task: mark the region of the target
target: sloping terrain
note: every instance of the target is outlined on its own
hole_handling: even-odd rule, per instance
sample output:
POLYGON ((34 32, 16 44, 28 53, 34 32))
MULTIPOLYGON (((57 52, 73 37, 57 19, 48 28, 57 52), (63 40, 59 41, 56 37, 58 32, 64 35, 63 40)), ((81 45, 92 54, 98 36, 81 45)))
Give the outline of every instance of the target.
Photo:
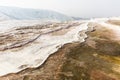
POLYGON ((20 64, 18 63, 16 66, 15 61, 11 61, 9 60, 13 60, 8 56, 14 57, 16 60, 21 60, 15 57, 18 57, 13 55, 17 55, 22 55, 27 52, 32 55, 29 59, 28 57, 30 56, 26 55, 22 56, 22 61, 18 61, 20 62, 24 62, 29 61, 31 62, 26 64, 28 65, 20 65, 18 69, 23 70, 17 73, 8 74, 0 77, 0 80, 53 80, 120 80, 120 35, 119 37, 120 31, 120 27, 118 24, 120 20, 117 20, 117 24, 115 19, 112 20, 95 20, 79 22, 61 23, 54 23, 41 27, 43 25, 28 27, 17 28, 11 32, 0 34, 1 39, 0 48, 1 55, 0 61, 1 59, 2 65, 0 62, 1 67, 0 70, 1 70, 8 72, 12 69, 14 72, 15 67, 20 64), (48 59, 45 58, 45 62, 40 66, 39 65, 35 67, 29 67, 32 65, 36 65, 36 63, 31 61, 35 58, 33 54, 35 50, 36 59, 38 63, 40 63, 42 56, 38 54, 45 54, 45 52, 41 52, 42 48, 46 51, 53 50, 55 49, 56 51, 48 57, 48 59), (55 44, 60 44, 61 45, 55 46, 58 50, 54 48, 49 49, 45 49, 45 47, 51 47, 52 46, 51 42, 55 44), (42 47, 41 49, 41 47, 43 43, 42 39, 43 39, 45 43, 43 44, 47 43, 46 46, 42 47), (67 35, 64 39, 63 35, 67 35), (37 56, 41 58, 37 60, 37 56), (14 66, 13 70, 10 66, 14 66), (9 61, 6 62, 5 63, 5 59, 9 61), (77 37, 74 37, 76 33, 77 37), (7 63, 11 64, 13 65, 8 65, 7 63), (26 47, 28 51, 25 50, 26 47), (40 36, 43 35, 43 38, 40 36), (71 37, 69 36, 72 35, 71 37), (21 52, 18 51, 23 51, 21 52))
POLYGON ((60 13, 54 11, 46 10, 32 9, 26 9, 14 7, 10 7, 0 6, 0 20, 10 20, 8 19, 17 20, 49 20, 64 21, 68 21, 73 20, 73 18, 60 13))
POLYGON ((33 26, 23 27, 15 28, 14 30, 3 33, 1 33, 0 40, 1 44, 0 49, 0 63, 1 61, 0 68, 0 75, 5 75, 11 73, 15 73, 30 67, 32 68, 40 66, 46 59, 51 54, 55 52, 63 45, 67 43, 71 43, 76 41, 83 42, 84 40, 84 38, 88 37, 85 35, 85 31, 80 33, 80 31, 88 29, 87 28, 86 24, 80 25, 79 27, 80 23, 74 23, 70 22, 72 23, 54 23, 50 25, 51 24, 44 26, 46 25, 33 26), (62 34, 58 31, 63 31, 62 34), (9 69, 7 69, 8 67, 6 66, 9 66, 9 69), (78 35, 81 34, 81 36, 78 35))

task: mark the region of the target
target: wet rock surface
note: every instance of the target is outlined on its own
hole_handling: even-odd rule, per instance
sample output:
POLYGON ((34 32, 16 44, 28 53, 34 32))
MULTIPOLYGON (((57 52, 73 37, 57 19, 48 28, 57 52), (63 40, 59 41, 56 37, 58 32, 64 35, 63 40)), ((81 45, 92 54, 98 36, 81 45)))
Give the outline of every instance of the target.
MULTIPOLYGON (((43 65, 37 68, 29 68, 22 71, 18 73, 14 74, 10 74, 0 77, 0 80, 120 80, 120 41, 118 40, 112 39, 115 38, 114 32, 110 29, 107 28, 102 25, 99 24, 94 22, 92 22, 88 24, 89 28, 90 26, 94 26, 94 30, 92 30, 90 29, 87 33, 88 38, 87 38, 85 42, 81 43, 77 42, 66 44, 48 58, 43 65)), ((84 34, 84 31, 83 32, 84 34)), ((8 67, 9 69, 9 66, 8 67)))

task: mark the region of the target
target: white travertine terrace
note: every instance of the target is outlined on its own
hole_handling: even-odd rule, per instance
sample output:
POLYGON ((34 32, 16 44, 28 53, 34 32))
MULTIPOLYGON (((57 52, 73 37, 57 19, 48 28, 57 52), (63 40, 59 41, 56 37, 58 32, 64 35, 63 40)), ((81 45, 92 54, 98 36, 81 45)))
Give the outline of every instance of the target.
MULTIPOLYGON (((63 45, 67 43, 77 42, 75 41, 83 42, 84 40, 84 39, 88 36, 82 33, 84 35, 82 36, 78 36, 80 35, 80 31, 85 30, 87 30, 88 26, 87 28, 87 23, 83 23, 85 24, 82 24, 78 26, 71 26, 74 27, 64 34, 62 35, 53 35, 49 32, 52 32, 51 29, 47 28, 49 29, 43 30, 43 35, 41 35, 33 42, 32 42, 27 46, 23 46, 23 48, 19 50, 19 47, 18 50, 14 51, 13 52, 13 48, 12 50, 11 47, 14 48, 14 47, 15 46, 17 47, 18 46, 25 43, 25 42, 18 44, 14 45, 14 46, 10 46, 12 44, 6 44, 8 45, 7 50, 3 50, 1 49, 0 53, 0 76, 2 76, 10 73, 14 73, 18 72, 27 68, 32 68, 37 67, 44 63, 44 62, 48 57, 51 54, 55 52, 63 45)), ((59 29, 57 30, 66 28, 66 26, 59 26, 58 28, 54 29, 53 30, 53 31, 59 29)), ((0 47, 0 48, 4 47, 3 46, 1 46, 0 47)), ((32 36, 33 38, 36 36, 32 36)), ((14 36, 16 36, 15 34, 14 36)), ((5 45, 4 48, 5 47, 6 47, 5 45)), ((13 32, 14 34, 14 31, 13 32)))
MULTIPOLYGON (((37 38, 33 42, 31 41, 29 45, 28 43, 27 46, 22 46, 18 47, 18 49, 14 51, 15 50, 11 49, 12 47, 22 45, 20 44, 24 45, 26 42, 24 42, 24 41, 19 44, 14 45, 14 46, 9 46, 12 44, 7 44, 8 46, 6 50, 2 50, 1 48, 0 55, 0 76, 2 76, 11 73, 16 73, 27 68, 34 68, 38 67, 43 64, 48 57, 52 54, 54 53, 61 47, 65 44, 69 43, 78 42, 84 42, 87 37, 87 35, 85 33, 88 29, 88 26, 87 26, 89 22, 93 22, 98 23, 102 25, 108 26, 109 28, 114 29, 111 24, 106 23, 104 22, 108 20, 109 19, 103 20, 103 23, 99 18, 98 22, 96 18, 96 20, 85 21, 77 26, 70 26, 74 28, 72 28, 68 30, 65 34, 59 35, 52 35, 51 33, 55 31, 60 30, 67 29, 66 26, 67 25, 60 26, 53 29, 51 28, 41 29, 42 32, 43 30, 43 34, 41 35, 38 34, 37 38), (83 33, 80 32, 85 32, 83 33), (21 48, 22 47, 24 48, 21 48)), ((28 38, 28 42, 32 39, 31 38, 32 37, 34 39, 36 36, 31 36, 30 38, 30 40, 28 38)), ((118 33, 119 34, 120 28, 117 27, 119 26, 116 26, 116 29, 118 28, 119 29, 118 31, 116 30, 118 33)), ((2 46, 0 46, 0 48, 4 47, 2 46)), ((68 24, 70 24, 69 22, 68 24)), ((14 34, 14 31, 13 32, 14 34)))

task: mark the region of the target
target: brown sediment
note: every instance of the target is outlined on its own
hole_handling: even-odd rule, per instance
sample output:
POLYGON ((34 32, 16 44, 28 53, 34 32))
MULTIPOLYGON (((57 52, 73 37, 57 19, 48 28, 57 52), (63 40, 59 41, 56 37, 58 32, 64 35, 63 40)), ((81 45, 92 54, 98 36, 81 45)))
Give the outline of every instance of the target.
POLYGON ((54 31, 54 32, 50 34, 53 36, 55 36, 64 35, 71 30, 82 24, 83 23, 74 23, 70 25, 66 25, 67 27, 62 29, 58 31, 54 31))
POLYGON ((58 80, 59 78, 58 74, 59 74, 63 73, 61 72, 61 68, 64 63, 65 60, 66 62, 66 58, 65 56, 67 52, 68 54, 71 48, 76 46, 77 45, 79 44, 77 43, 73 43, 75 44, 70 45, 72 44, 68 44, 63 47, 56 52, 55 54, 51 55, 43 65, 35 69, 27 69, 20 72, 16 74, 9 74, 5 76, 1 77, 0 76, 0 80, 7 80, 9 78, 11 80, 15 79, 16 80, 20 80, 18 79, 23 80, 31 80, 29 79, 38 80, 58 80))
POLYGON ((120 26, 120 20, 116 20, 112 19, 114 20, 109 20, 106 22, 111 24, 120 26))
POLYGON ((47 27, 45 28, 51 28, 52 30, 44 32, 41 31, 41 30, 43 26, 35 26, 31 27, 31 26, 19 28, 17 28, 12 32, 8 34, 1 34, 0 36, 1 40, 0 38, 0 42, 1 48, 0 46, 0 51, 3 51, 11 49, 18 48, 28 45, 28 44, 33 42, 38 39, 41 35, 50 34, 52 34, 54 37, 54 34, 58 35, 60 34, 64 34, 72 28, 81 24, 77 23, 71 23, 70 25, 63 23, 59 24, 61 23, 57 24, 56 22, 56 24, 48 25, 43 25, 47 27), (62 25, 63 25, 67 28, 62 27, 57 29, 57 27, 61 26, 62 25))
MULTIPOLYGON (((1 77, 0 76, 0 80, 40 80, 120 80, 120 72, 118 71, 116 71, 120 69, 120 44, 112 39, 113 37, 114 39, 114 35, 113 35, 111 30, 103 27, 101 25, 94 23, 95 28, 94 28, 95 30, 91 32, 87 32, 88 37, 85 42, 81 43, 76 43, 66 44, 55 53, 50 56, 43 65, 37 68, 31 69, 27 69, 20 72, 16 74, 11 74, 1 77)), ((89 24, 89 26, 94 24, 92 23, 93 24, 89 24)))
POLYGON ((60 31, 56 31, 52 33, 51 32, 52 36, 54 36, 65 35, 66 33, 75 28, 76 27, 71 27, 73 28, 59 30, 60 31))
POLYGON ((95 32, 91 33, 92 36, 103 39, 108 39, 114 41, 115 41, 116 37, 115 31, 109 28, 108 28, 105 26, 98 23, 89 23, 92 24, 87 26, 95 25, 94 26, 96 27, 93 29, 97 30, 95 32))

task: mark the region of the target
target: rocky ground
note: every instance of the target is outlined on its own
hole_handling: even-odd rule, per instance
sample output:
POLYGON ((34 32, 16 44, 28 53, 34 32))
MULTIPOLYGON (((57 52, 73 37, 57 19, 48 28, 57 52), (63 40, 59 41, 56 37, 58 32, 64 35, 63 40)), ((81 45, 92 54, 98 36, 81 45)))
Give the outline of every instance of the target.
MULTIPOLYGON (((56 52, 50 56, 49 57, 43 65, 37 68, 29 68, 22 71, 18 73, 14 74, 10 74, 0 77, 0 80, 120 80, 120 40, 118 34, 119 33, 115 33, 115 30, 99 23, 95 22, 89 22, 88 27, 94 26, 94 30, 86 32, 86 33, 88 36, 88 38, 86 38, 86 41, 81 43, 77 42, 71 43, 66 44, 62 47, 56 52)), ((120 27, 120 20, 110 20, 105 23, 110 24, 112 24, 113 26, 117 26, 116 25, 120 27)), ((8 67, 9 69, 9 66, 8 67)))

